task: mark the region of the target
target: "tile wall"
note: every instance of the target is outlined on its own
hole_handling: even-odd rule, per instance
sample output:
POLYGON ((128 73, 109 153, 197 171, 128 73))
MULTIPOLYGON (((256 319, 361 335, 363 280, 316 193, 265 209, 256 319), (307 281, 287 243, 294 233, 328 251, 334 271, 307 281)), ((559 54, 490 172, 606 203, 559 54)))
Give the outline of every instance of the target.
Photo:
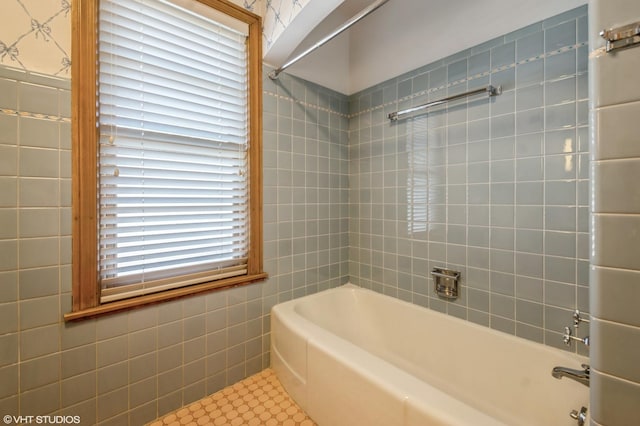
POLYGON ((351 96, 350 101, 350 279, 354 283, 502 331, 564 349, 560 332, 570 324, 573 309, 588 310, 589 240, 589 187, 587 10, 584 6, 461 52, 351 96), (394 123, 386 117, 391 112, 488 85, 502 86, 503 94, 493 98, 478 96, 421 112, 394 123), (428 273, 434 266, 446 266, 462 272, 462 295, 452 303, 436 296, 428 273))
POLYGON ((586 8, 580 8, 452 56, 348 97, 284 74, 275 82, 264 78, 264 176, 265 266, 271 277, 267 282, 67 325, 60 318, 70 307, 70 81, 0 66, 0 378, 0 413, 18 415, 61 414, 80 415, 84 424, 139 424, 237 381, 269 365, 269 310, 272 304, 351 281, 361 285, 532 340, 558 346, 561 331, 575 306, 588 311, 588 156, 586 8), (504 94, 492 99, 473 98, 392 125, 385 117, 389 112, 488 84, 503 85, 504 94), (452 303, 434 297, 428 275, 432 266, 458 267, 463 273, 463 297, 452 303))
MULTIPOLYGON (((348 282, 349 171, 348 146, 348 100, 346 96, 283 73, 276 82, 265 76, 264 83, 264 180, 265 264, 268 271, 277 271, 279 301, 297 297, 348 282)), ((265 67, 265 73, 272 70, 265 67)))
POLYGON ((599 35, 600 30, 640 22, 640 3, 632 0, 595 0, 590 2, 590 63, 591 111, 594 128, 592 135, 593 168, 592 239, 593 250, 591 254, 592 345, 591 352, 591 425, 628 425, 638 423, 637 408, 640 397, 640 315, 640 258, 637 251, 640 244, 640 140, 638 120, 640 116, 640 81, 637 77, 637 71, 640 66, 640 46, 608 53, 604 53, 604 41, 599 35))
POLYGON ((29 416, 59 414, 80 416, 83 424, 138 425, 245 378, 269 366, 269 310, 274 303, 347 282, 348 226, 347 97, 301 81, 283 78, 278 88, 265 77, 264 181, 265 185, 265 265, 270 277, 266 282, 212 293, 91 320, 64 323, 61 316, 71 309, 71 184, 70 81, 0 66, 0 414, 29 416))

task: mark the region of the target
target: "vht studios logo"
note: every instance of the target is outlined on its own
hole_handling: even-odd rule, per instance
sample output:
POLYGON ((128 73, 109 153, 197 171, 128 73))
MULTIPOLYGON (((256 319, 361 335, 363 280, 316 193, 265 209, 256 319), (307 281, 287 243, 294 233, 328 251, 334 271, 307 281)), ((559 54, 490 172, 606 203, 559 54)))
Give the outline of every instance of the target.
POLYGON ((11 424, 80 424, 80 416, 58 416, 60 415, 52 416, 47 415, 39 416, 19 416, 5 415, 3 418, 4 423, 8 425, 11 424))

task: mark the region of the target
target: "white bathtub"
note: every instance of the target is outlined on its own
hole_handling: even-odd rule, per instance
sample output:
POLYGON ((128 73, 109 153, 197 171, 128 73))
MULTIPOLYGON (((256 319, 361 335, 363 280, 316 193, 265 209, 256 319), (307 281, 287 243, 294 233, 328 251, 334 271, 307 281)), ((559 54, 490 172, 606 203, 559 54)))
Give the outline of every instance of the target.
POLYGON ((291 397, 321 426, 362 426, 493 425, 575 426, 577 422, 568 416, 571 411, 588 405, 588 387, 566 378, 556 380, 550 375, 554 365, 578 369, 587 359, 503 333, 351 285, 341 287, 276 305, 271 312, 271 365, 291 397))

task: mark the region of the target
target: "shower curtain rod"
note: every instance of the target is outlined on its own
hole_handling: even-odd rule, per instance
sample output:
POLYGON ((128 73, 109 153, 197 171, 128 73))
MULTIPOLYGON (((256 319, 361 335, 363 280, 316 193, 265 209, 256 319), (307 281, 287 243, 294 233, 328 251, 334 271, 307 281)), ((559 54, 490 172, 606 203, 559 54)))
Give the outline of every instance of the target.
POLYGON ((331 33, 283 65, 269 73, 268 76, 273 80, 277 79, 279 74, 289 67, 328 42, 377 9, 389 1, 390 0, 378 0, 373 3, 355 15, 346 22, 331 33))
POLYGON ((429 108, 433 106, 444 104, 450 101, 459 99, 481 93, 487 93, 489 97, 500 95, 502 91, 501 85, 496 87, 489 85, 488 86, 463 93, 451 96, 424 104, 406 109, 401 111, 390 113, 388 114, 388 118, 392 121, 397 121, 400 117, 402 115, 408 114, 419 110, 429 108))

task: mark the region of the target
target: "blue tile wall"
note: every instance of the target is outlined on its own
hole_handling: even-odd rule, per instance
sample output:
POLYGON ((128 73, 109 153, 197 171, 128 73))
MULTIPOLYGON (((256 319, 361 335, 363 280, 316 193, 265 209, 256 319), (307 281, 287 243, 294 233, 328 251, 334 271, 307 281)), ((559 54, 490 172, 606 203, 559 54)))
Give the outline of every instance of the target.
POLYGON ((348 153, 348 103, 347 96, 283 73, 276 82, 267 77, 263 80, 264 96, 264 185, 265 267, 271 278, 266 286, 269 293, 277 294, 277 303, 345 283, 348 279, 349 174, 348 153))
POLYGON ((0 66, 0 412, 4 415, 78 415, 82 424, 117 425, 139 425, 221 389, 269 366, 269 311, 275 303, 348 282, 348 98, 315 85, 283 75, 277 86, 265 76, 264 107, 264 176, 265 266, 270 278, 266 282, 211 293, 80 322, 65 323, 61 316, 71 309, 71 162, 70 79, 46 76, 0 66))
POLYGON ((284 74, 276 82, 264 77, 264 201, 266 282, 76 323, 63 323, 62 314, 70 310, 71 190, 70 81, 0 66, 0 349, 0 413, 13 415, 79 414, 85 424, 141 424, 269 366, 269 310, 274 304, 350 281, 369 288, 535 341, 560 347, 560 333, 575 307, 588 311, 589 168, 588 157, 586 8, 580 8, 443 59, 349 97, 284 74), (392 124, 385 118, 389 112, 489 84, 503 85, 503 95, 491 99, 471 98, 392 124), (432 266, 449 266, 463 271, 462 296, 453 303, 435 297, 429 275, 432 266))
POLYGON ((349 276, 356 284, 537 342, 563 348, 561 334, 565 325, 570 325, 572 309, 588 310, 589 178, 587 60, 587 10, 584 6, 458 53, 350 96, 350 228, 349 276), (490 98, 478 96, 422 111, 393 123, 386 118, 389 113, 488 85, 502 86, 502 95, 490 98), (429 271, 438 265, 462 271, 462 295, 453 302, 436 296, 429 271))

